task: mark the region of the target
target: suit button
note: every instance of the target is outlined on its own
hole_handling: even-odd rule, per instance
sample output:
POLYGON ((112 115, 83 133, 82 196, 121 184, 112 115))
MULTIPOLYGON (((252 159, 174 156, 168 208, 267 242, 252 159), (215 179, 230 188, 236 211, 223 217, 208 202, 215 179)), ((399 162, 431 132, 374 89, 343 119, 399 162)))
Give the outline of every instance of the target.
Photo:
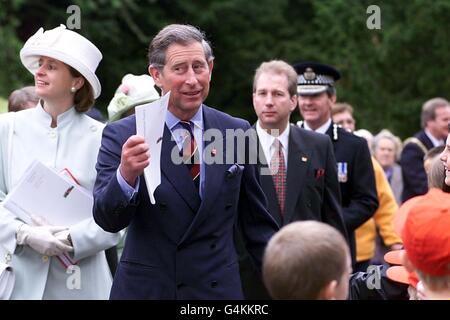
POLYGON ((43 255, 45 256, 42 256, 42 260, 43 262, 47 262, 49 258, 47 255, 43 255))
POLYGON ((214 250, 216 248, 216 244, 214 243, 210 245, 210 249, 214 250))
POLYGON ((211 283, 211 287, 214 288, 216 288, 218 286, 218 282, 216 281, 212 281, 211 283))
POLYGON ((227 203, 225 206, 225 210, 227 210, 231 208, 232 207, 232 203, 227 203))
POLYGON ((185 286, 185 284, 183 283, 178 283, 177 285, 177 289, 179 289, 185 286))

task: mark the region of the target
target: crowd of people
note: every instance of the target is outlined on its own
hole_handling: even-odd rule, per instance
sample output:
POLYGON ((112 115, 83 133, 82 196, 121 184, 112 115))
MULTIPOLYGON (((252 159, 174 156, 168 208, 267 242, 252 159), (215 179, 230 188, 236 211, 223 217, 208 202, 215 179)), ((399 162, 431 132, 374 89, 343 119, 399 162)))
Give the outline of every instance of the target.
MULTIPOLYGON (((9 299, 352 299, 450 299, 450 103, 442 98, 433 98, 423 104, 421 118, 422 130, 403 142, 388 129, 382 130, 374 136, 366 130, 356 130, 355 109, 348 103, 338 101, 336 83, 342 76, 334 66, 312 61, 303 61, 292 65, 280 59, 262 62, 253 75, 252 101, 257 120, 255 125, 203 104, 209 93, 214 63, 213 51, 203 32, 192 25, 171 24, 160 30, 148 47, 148 75, 126 74, 107 108, 108 120, 93 105, 102 91, 96 72, 103 55, 91 41, 63 25, 51 30, 40 29, 26 41, 20 53, 21 64, 34 76, 34 86, 16 89, 9 97, 8 113, 0 115, 0 252, 16 276, 9 299), (74 224, 54 225, 37 212, 30 212, 30 221, 25 221, 1 204, 20 182, 29 167, 36 159, 57 172, 69 172, 73 181, 93 196, 93 207, 88 218, 74 224), (162 96, 169 96, 161 138, 160 183, 151 196, 143 173, 155 156, 149 142, 137 134, 134 108, 157 101, 162 96), (74 266, 79 273, 79 286, 68 285, 68 278, 74 266), (293 112, 301 114, 302 122, 290 123, 293 112), (174 154, 182 157, 182 163, 174 162, 174 154), (207 138, 213 131, 217 139, 207 138)), ((60 196, 49 194, 49 202, 60 196)))

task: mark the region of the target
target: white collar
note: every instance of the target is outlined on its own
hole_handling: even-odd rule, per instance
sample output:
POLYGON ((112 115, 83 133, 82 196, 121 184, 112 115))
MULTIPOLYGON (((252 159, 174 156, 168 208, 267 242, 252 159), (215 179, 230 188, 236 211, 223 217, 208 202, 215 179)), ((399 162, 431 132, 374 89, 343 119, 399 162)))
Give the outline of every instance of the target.
POLYGON ((329 118, 326 123, 321 126, 315 130, 311 129, 308 125, 306 121, 303 122, 304 128, 304 129, 317 132, 320 133, 325 134, 328 129, 332 123, 331 118, 329 118))
MULTIPOLYGON (((42 103, 41 104, 42 100, 40 100, 34 109, 33 109, 38 121, 42 123, 45 126, 50 128, 51 126, 52 120, 52 116, 44 110, 42 103)), ((75 117, 78 113, 75 109, 75 107, 73 106, 63 113, 57 116, 57 127, 61 128, 70 123, 75 117)))
POLYGON ((433 136, 429 130, 425 129, 424 130, 424 131, 426 135, 431 141, 434 147, 444 145, 444 141, 442 140, 437 139, 433 136))
MULTIPOLYGON (((261 144, 264 149, 268 149, 272 146, 274 141, 276 137, 269 134, 266 130, 261 127, 259 120, 258 120, 256 124, 256 130, 261 144)), ((290 129, 290 124, 288 123, 286 128, 278 137, 283 149, 287 150, 288 146, 289 137, 290 129)))

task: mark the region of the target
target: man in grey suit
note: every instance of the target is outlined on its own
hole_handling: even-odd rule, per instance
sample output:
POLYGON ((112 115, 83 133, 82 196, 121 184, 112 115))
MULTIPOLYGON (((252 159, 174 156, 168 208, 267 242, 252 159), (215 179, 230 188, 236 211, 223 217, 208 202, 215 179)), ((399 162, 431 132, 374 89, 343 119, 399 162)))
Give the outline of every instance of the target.
MULTIPOLYGON (((336 168, 336 162, 331 141, 328 136, 304 130, 289 124, 290 113, 297 108, 297 74, 292 66, 283 61, 273 61, 262 63, 256 71, 253 84, 253 104, 258 120, 255 126, 260 147, 259 160, 260 171, 268 167, 269 174, 260 174, 260 181, 269 203, 269 212, 280 226, 299 220, 315 220, 324 222, 336 228, 347 239, 347 235, 342 215, 339 185, 336 168)), ((261 283, 254 277, 250 267, 247 263, 248 259, 242 258, 241 263, 241 272, 244 292, 247 298, 258 299, 268 297, 261 283)))

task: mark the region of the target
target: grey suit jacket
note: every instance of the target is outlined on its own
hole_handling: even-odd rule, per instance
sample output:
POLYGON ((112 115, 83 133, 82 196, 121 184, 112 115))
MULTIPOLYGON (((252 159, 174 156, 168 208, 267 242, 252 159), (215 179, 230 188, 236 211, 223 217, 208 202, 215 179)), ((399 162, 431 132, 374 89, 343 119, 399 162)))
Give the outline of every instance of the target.
POLYGON ((401 166, 395 163, 393 166, 393 171, 390 183, 392 189, 397 203, 399 205, 401 205, 402 201, 403 181, 401 166))

